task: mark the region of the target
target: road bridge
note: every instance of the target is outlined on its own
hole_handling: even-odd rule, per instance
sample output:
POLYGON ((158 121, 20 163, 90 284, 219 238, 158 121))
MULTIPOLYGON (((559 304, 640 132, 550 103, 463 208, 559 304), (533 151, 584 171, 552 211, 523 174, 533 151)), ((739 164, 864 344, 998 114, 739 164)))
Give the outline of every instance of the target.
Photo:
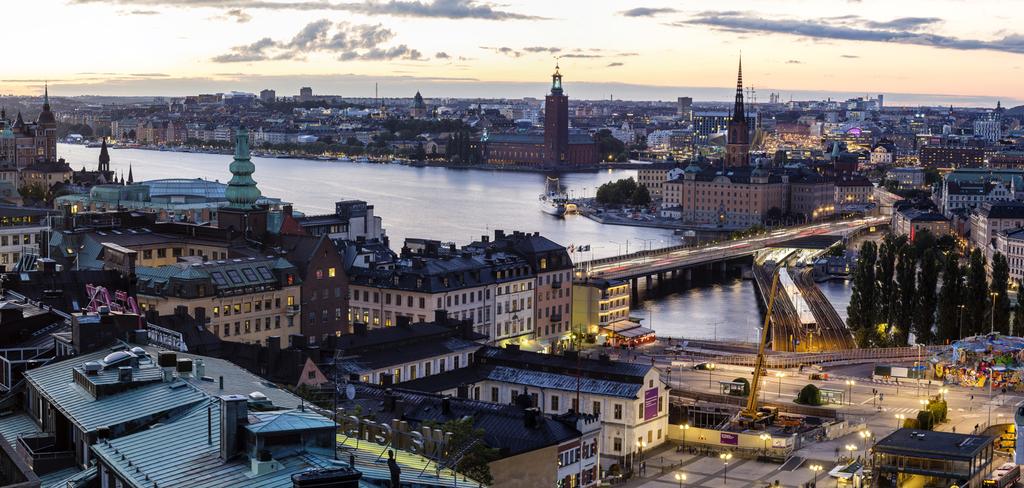
POLYGON ((889 220, 884 217, 867 217, 857 219, 820 223, 775 230, 747 238, 697 246, 677 246, 653 250, 647 250, 624 255, 576 263, 577 277, 588 276, 608 279, 631 280, 634 292, 638 289, 638 280, 644 277, 649 288, 654 279, 663 280, 681 277, 689 282, 692 270, 700 268, 718 270, 724 274, 729 264, 748 258, 761 250, 790 243, 796 247, 812 244, 815 239, 828 238, 845 238, 868 229, 885 224, 889 220))

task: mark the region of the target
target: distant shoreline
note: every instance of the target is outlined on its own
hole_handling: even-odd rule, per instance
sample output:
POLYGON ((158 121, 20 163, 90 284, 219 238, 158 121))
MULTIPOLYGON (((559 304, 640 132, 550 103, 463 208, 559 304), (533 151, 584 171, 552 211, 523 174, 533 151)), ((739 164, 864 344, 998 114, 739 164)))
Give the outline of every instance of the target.
MULTIPOLYGON (((314 155, 286 155, 282 156, 262 154, 258 151, 254 151, 252 156, 269 159, 297 159, 330 163, 363 164, 398 164, 411 167, 434 167, 450 169, 457 169, 537 173, 550 174, 593 173, 609 169, 638 169, 648 163, 642 162, 628 162, 600 163, 596 165, 584 167, 546 168, 512 165, 496 165, 486 164, 466 165, 435 161, 424 161, 420 163, 394 163, 398 158, 390 158, 390 162, 381 162, 372 160, 368 163, 358 163, 354 159, 350 161, 342 161, 337 159, 323 160, 314 155)), ((121 150, 128 149, 174 153, 223 155, 228 156, 233 155, 233 151, 225 150, 209 150, 190 148, 186 150, 162 150, 156 147, 148 146, 129 147, 111 146, 110 150, 121 150)), ((62 143, 71 145, 87 147, 82 144, 62 143)))

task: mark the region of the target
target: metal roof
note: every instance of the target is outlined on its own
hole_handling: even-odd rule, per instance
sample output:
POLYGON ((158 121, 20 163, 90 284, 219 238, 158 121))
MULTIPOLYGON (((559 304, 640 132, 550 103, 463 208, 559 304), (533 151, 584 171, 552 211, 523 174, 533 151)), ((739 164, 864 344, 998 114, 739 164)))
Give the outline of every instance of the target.
POLYGON ((38 433, 42 430, 29 415, 23 412, 13 414, 0 417, 0 433, 13 448, 16 444, 18 436, 22 434, 38 433))
POLYGON ((541 388, 586 393, 634 399, 638 398, 639 392, 644 385, 636 383, 629 383, 580 377, 569 375, 527 370, 502 366, 496 366, 487 373, 486 378, 489 380, 541 388))
POLYGON ((336 426, 332 421, 314 412, 307 410, 290 410, 286 411, 262 412, 249 414, 249 422, 244 428, 254 433, 264 433, 287 432, 315 429, 332 429, 336 426))

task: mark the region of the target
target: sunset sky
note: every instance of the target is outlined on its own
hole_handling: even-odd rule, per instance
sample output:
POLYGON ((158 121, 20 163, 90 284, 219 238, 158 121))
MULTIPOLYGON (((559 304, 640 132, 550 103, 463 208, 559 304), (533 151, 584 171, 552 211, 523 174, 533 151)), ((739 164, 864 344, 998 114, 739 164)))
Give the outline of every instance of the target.
POLYGON ((295 94, 300 86, 311 85, 316 93, 371 97, 378 82, 382 96, 408 96, 417 89, 427 96, 541 96, 559 54, 568 94, 576 98, 672 99, 690 94, 697 100, 726 100, 735 79, 736 59, 742 50, 745 79, 765 101, 772 90, 781 93, 784 99, 886 93, 887 101, 989 106, 1000 98, 1006 106, 1024 103, 1024 53, 1023 0, 719 0, 715 2, 516 0, 491 3, 465 0, 302 0, 37 0, 3 3, 7 44, 0 93, 35 94, 48 79, 52 95, 170 95, 275 88, 279 95, 295 94))

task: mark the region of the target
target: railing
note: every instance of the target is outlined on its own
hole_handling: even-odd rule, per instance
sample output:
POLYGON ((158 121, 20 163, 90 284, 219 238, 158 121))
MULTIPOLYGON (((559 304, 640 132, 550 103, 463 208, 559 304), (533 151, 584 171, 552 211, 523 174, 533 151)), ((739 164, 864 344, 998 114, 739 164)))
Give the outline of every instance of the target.
POLYGON ((68 467, 73 466, 75 461, 75 452, 71 450, 56 450, 56 437, 49 433, 19 434, 16 449, 29 466, 35 471, 37 475, 42 475, 68 467))
MULTIPOLYGON (((771 368, 791 368, 803 365, 844 362, 853 362, 870 361, 884 359, 912 359, 919 358, 924 359, 933 354, 944 350, 949 346, 917 346, 915 347, 876 348, 870 348, 814 353, 786 353, 770 354, 765 357, 765 366, 771 368)), ((687 350, 682 355, 698 359, 714 359, 715 363, 745 366, 754 366, 757 358, 756 354, 738 354, 726 351, 696 350, 687 350)))
POLYGON ((299 314, 301 311, 300 305, 296 304, 292 305, 287 305, 286 310, 286 314, 289 316, 293 316, 299 314))

